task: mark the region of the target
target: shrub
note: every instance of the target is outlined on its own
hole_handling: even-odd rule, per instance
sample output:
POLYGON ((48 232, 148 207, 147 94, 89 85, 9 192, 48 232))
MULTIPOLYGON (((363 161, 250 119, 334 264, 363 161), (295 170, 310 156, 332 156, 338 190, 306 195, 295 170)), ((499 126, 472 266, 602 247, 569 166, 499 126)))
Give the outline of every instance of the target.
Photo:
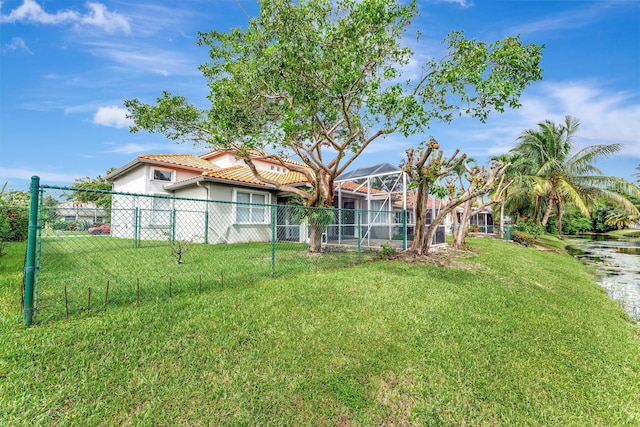
POLYGON ((70 223, 69 222, 61 221, 57 221, 50 224, 50 225, 53 230, 67 231, 69 228, 70 223))
POLYGON ((89 228, 93 226, 93 221, 92 221, 85 219, 81 219, 83 220, 78 220, 76 224, 76 230, 79 231, 85 231, 89 229, 89 228))
POLYGON ((172 255, 176 261, 176 264, 184 264, 184 258, 185 254, 189 251, 191 246, 191 242, 187 240, 175 240, 171 243, 170 250, 172 255))
MULTIPOLYGON (((581 215, 572 215, 570 214, 565 216, 565 219, 563 219, 562 230, 563 235, 574 235, 580 233, 588 232, 592 230, 592 220, 581 215)), ((557 218, 550 218, 547 228, 547 231, 556 235, 558 231, 557 226, 557 218)))
POLYGON ((535 224, 532 220, 528 220, 525 222, 521 221, 514 225, 514 230, 526 233, 534 237, 543 234, 543 226, 535 224))
POLYGON ((528 247, 529 246, 533 245, 535 241, 535 237, 530 234, 526 232, 520 231, 514 231, 512 234, 513 241, 528 247))
POLYGON ((382 259, 390 259, 394 256, 396 252, 395 247, 391 246, 389 242, 386 242, 381 245, 379 253, 379 257, 382 259))
POLYGON ((2 228, 0 231, 0 240, 9 241, 22 241, 26 239, 28 234, 28 227, 29 215, 28 208, 20 206, 0 205, 0 223, 2 224, 2 228))
POLYGON ((10 231, 9 223, 4 215, 0 214, 0 256, 2 256, 6 253, 5 250, 9 243, 8 238, 10 231))

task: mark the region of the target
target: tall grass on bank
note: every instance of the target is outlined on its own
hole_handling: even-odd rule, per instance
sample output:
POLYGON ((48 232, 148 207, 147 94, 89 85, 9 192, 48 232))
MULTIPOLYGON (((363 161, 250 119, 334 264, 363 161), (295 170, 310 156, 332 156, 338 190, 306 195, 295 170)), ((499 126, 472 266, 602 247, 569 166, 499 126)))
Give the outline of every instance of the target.
MULTIPOLYGON (((472 251, 448 267, 400 262, 379 261, 349 268, 260 281, 245 285, 150 302, 140 306, 121 306, 87 318, 79 317, 26 329, 17 322, 3 322, 0 332, 0 417, 6 425, 368 425, 637 426, 640 422, 640 332, 573 258, 488 239, 472 239, 472 251)), ((3 278, 0 284, 2 307, 14 286, 3 278)))

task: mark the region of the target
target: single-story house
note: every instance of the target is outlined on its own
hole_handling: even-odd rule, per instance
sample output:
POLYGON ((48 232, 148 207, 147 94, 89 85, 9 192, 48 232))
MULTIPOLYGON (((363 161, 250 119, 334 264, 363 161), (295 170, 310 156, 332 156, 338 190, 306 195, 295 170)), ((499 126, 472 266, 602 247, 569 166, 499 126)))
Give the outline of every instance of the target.
MULTIPOLYGON (((271 240, 271 218, 276 217, 278 239, 305 242, 308 238, 308 231, 288 207, 293 195, 257 179, 248 166, 231 151, 217 150, 199 156, 188 154, 143 154, 106 176, 113 184, 114 195, 112 199, 111 236, 148 240, 166 240, 167 236, 210 243, 227 243, 271 240), (278 205, 273 212, 270 205, 278 205)), ((411 211, 411 201, 386 188, 377 188, 371 180, 353 175, 336 180, 336 196, 332 205, 342 210, 336 216, 334 223, 327 227, 325 237, 329 242, 344 243, 357 237, 376 240, 391 240, 398 235, 402 219, 397 212, 411 211)), ((256 153, 252 159, 253 163, 263 176, 288 186, 311 187, 304 174, 287 169, 286 164, 300 166, 304 164, 291 160, 279 161, 260 156, 256 153)), ((400 169, 387 164, 385 168, 395 168, 394 173, 401 175, 400 169)))
POLYGON ((106 214, 105 209, 98 207, 92 202, 68 201, 56 205, 55 211, 63 222, 74 222, 85 221, 89 222, 93 225, 95 223, 100 223, 104 221, 106 214))

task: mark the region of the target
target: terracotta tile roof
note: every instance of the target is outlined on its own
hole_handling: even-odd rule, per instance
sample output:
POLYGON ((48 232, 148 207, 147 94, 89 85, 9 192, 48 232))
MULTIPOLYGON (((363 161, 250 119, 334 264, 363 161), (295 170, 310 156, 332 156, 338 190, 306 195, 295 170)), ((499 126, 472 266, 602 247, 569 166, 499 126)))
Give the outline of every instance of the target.
MULTIPOLYGON (((254 176, 249 167, 240 165, 211 171, 206 171, 202 173, 202 176, 252 184, 265 185, 266 184, 254 176)), ((303 174, 296 172, 280 173, 269 171, 260 171, 260 174, 267 178, 275 181, 280 184, 287 185, 303 183, 309 182, 303 174)))
MULTIPOLYGON (((251 156, 257 159, 273 162, 275 164, 280 165, 279 161, 269 158, 269 156, 275 156, 274 154, 266 153, 263 154, 255 150, 250 150, 251 156)), ((235 154, 235 152, 231 150, 214 150, 199 156, 203 159, 211 159, 223 154, 235 154)), ((290 164, 305 167, 307 166, 304 163, 286 158, 282 158, 285 164, 290 164)))
MULTIPOLYGON (((439 209, 442 205, 442 201, 429 196, 427 200, 427 209, 431 209, 435 202, 435 207, 439 209)), ((407 192, 407 208, 413 208, 416 202, 416 197, 417 195, 412 192, 407 192)), ((393 206, 397 208, 402 209, 403 204, 402 195, 395 195, 394 197, 393 206)))
POLYGON ((138 156, 141 159, 157 161, 174 165, 207 170, 219 170, 220 168, 212 163, 197 156, 190 154, 146 154, 138 156))

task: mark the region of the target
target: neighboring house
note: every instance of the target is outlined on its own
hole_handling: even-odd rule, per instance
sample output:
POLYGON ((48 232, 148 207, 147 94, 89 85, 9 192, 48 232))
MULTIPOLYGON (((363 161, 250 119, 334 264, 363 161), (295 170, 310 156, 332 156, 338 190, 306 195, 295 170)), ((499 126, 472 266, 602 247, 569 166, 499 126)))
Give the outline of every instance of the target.
POLYGON ((55 211, 60 218, 60 219, 66 222, 72 222, 87 221, 93 224, 103 222, 106 215, 105 209, 97 207, 93 202, 66 201, 55 206, 55 211))
MULTIPOLYGON (((307 242, 308 230, 292 214, 286 206, 290 204, 293 194, 278 190, 255 177, 247 165, 230 151, 218 150, 199 156, 188 154, 144 154, 109 174, 106 178, 113 183, 113 191, 129 195, 114 194, 112 202, 111 236, 144 240, 164 240, 168 237, 211 243, 229 243, 271 240, 271 218, 276 215, 278 240, 307 242), (269 205, 278 205, 274 213, 269 205)), ((412 210, 397 192, 375 189, 371 181, 355 182, 348 180, 357 177, 353 175, 336 184, 336 196, 333 205, 345 210, 337 214, 335 223, 327 227, 326 239, 335 243, 355 237, 390 240, 399 233, 402 218, 398 213, 406 209, 412 210), (366 212, 356 215, 356 209, 366 212)), ((290 170, 279 162, 256 155, 252 160, 262 175, 270 179, 290 186, 311 187, 304 175, 290 170)), ((299 166, 303 164, 287 159, 284 163, 299 166)), ((400 170, 390 165, 378 165, 396 169, 392 173, 401 174, 400 170)))
POLYGON ((494 222, 491 207, 487 207, 484 211, 478 213, 478 212, 473 213, 470 218, 470 229, 475 230, 481 233, 494 234, 494 222))
MULTIPOLYGON (((176 224, 182 224, 177 230, 178 238, 220 243, 270 240, 270 219, 267 207, 256 206, 284 203, 290 200, 291 194, 281 192, 257 179, 246 165, 231 152, 219 150, 199 156, 188 154, 149 154, 140 156, 108 175, 107 179, 113 182, 113 191, 132 193, 129 197, 119 194, 113 196, 111 234, 118 237, 132 237, 143 240, 166 239, 167 233, 176 233, 176 224), (203 200, 210 200, 218 202, 232 202, 234 204, 197 202, 203 200), (141 198, 133 194, 160 196, 165 197, 141 198), (176 211, 180 213, 181 218, 172 218, 176 211)), ((302 174, 290 171, 276 161, 257 157, 252 161, 265 177, 287 185, 308 186, 307 180, 302 174)), ((301 165, 296 161, 287 163, 301 165)))

